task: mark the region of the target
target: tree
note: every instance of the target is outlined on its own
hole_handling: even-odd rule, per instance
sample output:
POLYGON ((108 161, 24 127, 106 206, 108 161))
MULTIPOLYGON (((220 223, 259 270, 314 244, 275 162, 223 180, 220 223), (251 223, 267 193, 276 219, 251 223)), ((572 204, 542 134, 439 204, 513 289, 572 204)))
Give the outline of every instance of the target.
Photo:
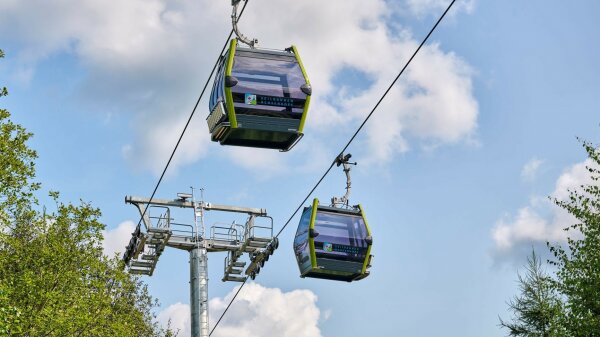
MULTIPOLYGON (((141 281, 123 270, 123 263, 115 257, 109 258, 102 254, 102 230, 106 227, 99 221, 100 211, 84 201, 77 205, 61 202, 57 192, 50 192, 56 203, 56 211, 49 213, 38 209, 34 192, 40 188, 39 183, 34 182, 36 153, 28 147, 27 142, 31 135, 21 126, 10 121, 10 112, 0 108, 0 336, 79 336, 83 337, 114 336, 173 336, 171 331, 161 329, 156 322, 152 311, 157 304, 141 281)), ((7 96, 7 89, 1 88, 0 96, 7 96)), ((0 57, 5 55, 0 50, 0 57)))
POLYGON ((500 319, 500 325, 508 329, 511 336, 545 336, 594 337, 600 336, 600 185, 600 148, 595 147, 589 142, 583 141, 583 146, 592 164, 587 167, 593 184, 580 186, 581 190, 570 190, 568 200, 554 199, 555 204, 566 210, 576 218, 578 222, 564 229, 569 233, 565 246, 547 243, 548 248, 555 259, 548 262, 557 269, 553 277, 541 271, 541 262, 533 255, 528 261, 527 276, 523 278, 519 276, 521 295, 508 303, 516 318, 508 324, 500 319))
POLYGON ((507 322, 500 319, 500 326, 509 330, 509 336, 538 337, 549 337, 562 336, 559 321, 561 316, 562 308, 561 302, 555 292, 551 278, 542 268, 541 260, 536 256, 535 251, 532 251, 532 255, 527 259, 526 272, 525 276, 518 275, 518 279, 520 294, 508 302, 509 308, 515 316, 511 322, 507 322))
POLYGON ((595 167, 589 165, 587 168, 594 184, 586 186, 581 186, 582 190, 569 191, 569 200, 554 200, 557 205, 565 209, 577 219, 578 223, 565 229, 572 234, 568 237, 566 249, 559 245, 548 245, 556 260, 550 262, 558 268, 555 286, 564 297, 565 303, 565 315, 564 324, 570 336, 577 336, 587 337, 600 336, 600 188, 598 184, 600 177, 600 149, 595 147, 591 143, 583 141, 583 146, 595 167))
POLYGON ((115 259, 109 259, 102 254, 102 237, 101 232, 104 227, 98 220, 101 212, 84 203, 78 206, 59 203, 57 213, 49 215, 41 215, 24 228, 20 227, 5 239, 3 249, 0 253, 0 280, 10 286, 11 304, 19 310, 21 317, 27 318, 20 326, 25 335, 32 336, 153 336, 161 334, 153 320, 151 309, 156 305, 145 286, 122 270, 121 262, 115 259))

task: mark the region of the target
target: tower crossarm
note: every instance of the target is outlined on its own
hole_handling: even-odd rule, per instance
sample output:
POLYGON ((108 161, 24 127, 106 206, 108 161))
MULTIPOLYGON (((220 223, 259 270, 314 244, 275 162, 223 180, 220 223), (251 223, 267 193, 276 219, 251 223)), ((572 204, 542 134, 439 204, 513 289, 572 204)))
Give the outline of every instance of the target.
POLYGON ((249 214, 247 215, 266 216, 267 214, 267 210, 263 208, 255 208, 235 206, 223 205, 206 202, 194 202, 187 200, 189 199, 181 198, 172 200, 152 198, 154 199, 132 196, 126 196, 125 201, 127 203, 135 204, 142 212, 141 204, 148 204, 162 206, 168 206, 184 208, 200 208, 207 211, 212 211, 210 210, 218 211, 249 214))

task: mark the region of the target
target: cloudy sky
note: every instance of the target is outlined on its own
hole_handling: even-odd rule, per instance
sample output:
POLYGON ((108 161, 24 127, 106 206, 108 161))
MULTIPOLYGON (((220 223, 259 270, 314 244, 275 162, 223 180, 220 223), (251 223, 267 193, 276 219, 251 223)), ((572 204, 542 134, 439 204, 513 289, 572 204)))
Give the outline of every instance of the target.
MULTIPOLYGON (((352 202, 364 205, 374 234, 372 276, 353 284, 300 279, 291 248, 297 217, 282 235, 281 247, 254 282, 246 286, 214 336, 271 336, 274 330, 283 336, 504 336, 497 326, 499 316, 507 317, 505 301, 516 293, 516 272, 533 246, 542 251, 546 241, 562 242, 571 217, 549 203, 548 196, 564 200, 568 190, 587 182, 585 154, 575 137, 600 143, 599 52, 600 33, 594 15, 600 8, 597 1, 501 1, 459 0, 349 149, 359 164, 353 170, 352 202)), ((86 200, 101 208, 107 228, 105 245, 107 253, 122 251, 138 217, 136 209, 123 203, 124 195, 149 196, 194 105, 230 28, 230 0, 183 0, 0 0, 0 47, 7 55, 0 63, 0 84, 8 87, 11 95, 0 103, 11 111, 14 119, 36 135, 30 144, 39 151, 38 176, 45 190, 61 190, 64 200, 86 200)), ((294 43, 303 57, 314 91, 304 139, 289 153, 222 146, 210 142, 206 125, 207 101, 203 99, 156 197, 169 198, 202 186, 209 202, 267 208, 279 229, 353 133, 450 1, 446 0, 300 1, 251 0, 239 26, 244 34, 258 38, 262 47, 282 49, 294 43)), ((161 304, 157 318, 180 328, 182 336, 189 336, 188 255, 184 251, 166 250, 153 277, 145 279, 161 304)), ((235 284, 221 282, 223 254, 210 254, 211 323, 215 321, 235 291, 235 284)), ((333 171, 314 194, 322 200, 343 194, 344 178, 341 172, 333 171)), ((207 223, 243 220, 208 214, 207 223)), ((180 212, 178 222, 192 222, 192 214, 180 212)))

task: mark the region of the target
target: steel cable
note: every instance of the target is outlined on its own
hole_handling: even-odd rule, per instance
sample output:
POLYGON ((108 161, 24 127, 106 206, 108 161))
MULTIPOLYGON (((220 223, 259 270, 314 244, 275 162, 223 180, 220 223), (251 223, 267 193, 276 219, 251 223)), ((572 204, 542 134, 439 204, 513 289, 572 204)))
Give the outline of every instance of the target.
MULTIPOLYGON (((343 154, 351 144, 386 96, 410 64, 414 58, 432 34, 454 4, 456 0, 452 0, 446 9, 433 26, 401 70, 386 90, 370 112, 346 144, 340 153, 343 154)), ((280 230, 275 237, 278 237, 289 224, 293 218, 328 174, 335 164, 335 159, 314 186, 293 213, 280 230)), ((247 276, 246 278, 230 301, 228 305, 211 331, 209 335, 210 337, 236 298, 247 281, 247 276)))

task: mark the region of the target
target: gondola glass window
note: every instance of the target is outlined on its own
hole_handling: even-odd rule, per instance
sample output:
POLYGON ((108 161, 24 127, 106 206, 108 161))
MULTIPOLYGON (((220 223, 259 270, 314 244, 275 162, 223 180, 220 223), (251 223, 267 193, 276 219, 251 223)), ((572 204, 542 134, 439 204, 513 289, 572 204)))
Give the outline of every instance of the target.
POLYGON ((301 137, 312 91, 307 76, 294 46, 285 51, 273 51, 238 47, 234 38, 227 54, 222 58, 213 88, 210 105, 211 113, 207 119, 212 140, 218 141, 223 145, 232 145, 279 149, 283 151, 289 150, 301 137))
POLYGON ((348 261, 357 261, 362 263, 365 259, 368 246, 366 240, 367 234, 363 218, 355 215, 348 215, 340 216, 339 214, 321 211, 317 213, 315 224, 315 231, 320 234, 314 240, 315 245, 316 257, 333 258, 348 261))

